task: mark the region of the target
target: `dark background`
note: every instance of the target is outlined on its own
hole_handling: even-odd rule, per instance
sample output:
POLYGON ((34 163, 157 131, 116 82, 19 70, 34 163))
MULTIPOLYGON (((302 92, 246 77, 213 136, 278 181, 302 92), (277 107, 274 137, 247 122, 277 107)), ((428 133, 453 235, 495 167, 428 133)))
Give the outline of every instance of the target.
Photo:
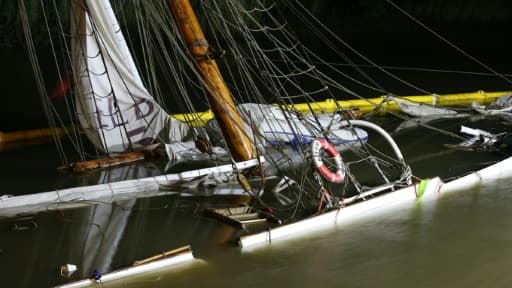
MULTIPOLYGON (((385 1, 379 0, 302 0, 301 3, 335 33, 355 49, 379 65, 482 72, 488 71, 452 48, 418 25, 385 1)), ((491 1, 477 0, 394 0, 396 4, 456 45, 479 60, 501 73, 510 72, 510 28, 512 28, 512 1, 500 0, 491 1)), ((0 70, 1 91, 0 128, 3 132, 22 129, 44 127, 48 125, 42 111, 41 101, 36 87, 32 70, 27 54, 16 1, 0 0, 0 54, 2 66, 0 70)), ((406 79, 430 92, 441 93, 450 93, 483 90, 512 90, 511 84, 497 77, 485 76, 452 75, 396 70, 397 75, 406 79)), ((295 18, 285 1, 277 1, 277 5, 291 27, 303 43, 319 53, 328 61, 343 63, 340 59, 335 57, 322 46, 300 19, 295 18)), ((38 26, 36 22, 42 18, 38 9, 39 1, 25 1, 31 20, 35 21, 33 27, 34 41, 39 53, 42 68, 52 63, 43 25, 38 26)), ((386 90, 399 94, 422 94, 399 83, 373 73, 371 69, 366 69, 386 90)), ((46 90, 50 91, 57 83, 56 75, 52 70, 45 73, 46 90)), ((69 1, 58 1, 58 5, 64 9, 69 8, 69 1)), ((377 96, 371 92, 357 91, 369 97, 377 96)), ((356 57, 353 61, 358 64, 367 64, 356 57)), ((130 1, 113 1, 120 5, 130 1)), ((340 44, 340 50, 348 50, 340 44)))

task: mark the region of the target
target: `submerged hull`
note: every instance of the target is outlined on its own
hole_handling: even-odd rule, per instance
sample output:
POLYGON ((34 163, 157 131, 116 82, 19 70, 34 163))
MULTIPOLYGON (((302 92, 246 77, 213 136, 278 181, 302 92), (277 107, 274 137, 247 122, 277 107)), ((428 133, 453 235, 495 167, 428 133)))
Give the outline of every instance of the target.
POLYGON ((263 158, 259 160, 255 159, 243 162, 187 171, 176 173, 138 179, 115 182, 91 186, 76 187, 46 192, 13 197, 5 196, 0 197, 0 217, 6 217, 10 218, 22 215, 31 214, 51 210, 62 210, 85 206, 98 201, 107 202, 111 203, 116 201, 161 195, 175 192, 167 190, 161 190, 162 187, 178 188, 181 185, 190 185, 190 183, 196 181, 196 187, 198 181, 205 182, 205 178, 211 177, 207 183, 215 183, 216 179, 227 180, 232 180, 234 171, 247 169, 258 165, 265 160, 263 158))
POLYGON ((365 200, 330 212, 315 216, 290 224, 277 227, 255 234, 243 236, 239 239, 239 245, 245 249, 250 249, 267 244, 285 239, 295 238, 305 234, 309 234, 319 230, 331 229, 337 226, 346 224, 374 213, 381 213, 386 210, 403 205, 414 205, 418 202, 425 201, 431 201, 423 199, 435 199, 445 194, 453 192, 468 190, 503 179, 512 177, 512 157, 478 171, 470 174, 461 178, 445 183, 439 178, 430 179, 422 191, 419 184, 414 185, 373 198, 369 200, 365 200))

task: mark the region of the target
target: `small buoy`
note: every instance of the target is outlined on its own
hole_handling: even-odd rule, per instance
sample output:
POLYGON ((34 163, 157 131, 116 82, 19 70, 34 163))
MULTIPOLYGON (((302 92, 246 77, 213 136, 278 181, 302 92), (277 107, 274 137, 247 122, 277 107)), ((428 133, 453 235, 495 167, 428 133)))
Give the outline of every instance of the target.
POLYGON ((66 265, 62 265, 60 269, 60 275, 63 277, 68 277, 72 275, 77 269, 77 266, 73 264, 64 264, 66 265))

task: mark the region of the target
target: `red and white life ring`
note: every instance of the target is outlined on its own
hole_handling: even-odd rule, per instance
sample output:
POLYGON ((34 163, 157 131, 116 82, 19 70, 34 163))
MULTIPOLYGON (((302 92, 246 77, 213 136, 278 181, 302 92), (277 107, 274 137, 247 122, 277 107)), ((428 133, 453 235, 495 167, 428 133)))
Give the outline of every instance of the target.
POLYGON ((327 180, 334 183, 340 183, 344 181, 345 173, 344 165, 342 161, 341 157, 337 149, 330 143, 326 140, 322 138, 316 138, 312 143, 312 150, 313 162, 315 166, 318 170, 321 175, 327 180), (320 150, 324 150, 328 155, 334 159, 336 171, 332 171, 324 164, 320 155, 320 150))

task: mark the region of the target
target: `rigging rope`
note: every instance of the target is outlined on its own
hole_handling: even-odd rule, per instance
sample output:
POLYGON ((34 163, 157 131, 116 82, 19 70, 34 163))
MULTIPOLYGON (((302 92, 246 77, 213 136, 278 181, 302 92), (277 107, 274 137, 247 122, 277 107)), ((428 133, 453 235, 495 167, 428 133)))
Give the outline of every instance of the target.
MULTIPOLYGON (((324 35, 317 27, 317 25, 323 29, 327 33, 332 37, 342 44, 362 59, 371 64, 371 65, 387 75, 400 82, 416 90, 426 94, 432 94, 420 88, 397 76, 378 65, 367 57, 365 56, 350 45, 340 37, 334 33, 306 9, 300 1, 296 0, 294 1, 308 17, 314 21, 314 24, 304 16, 300 17, 309 24, 309 27, 319 35, 324 35)), ((377 84, 380 90, 385 90, 372 79, 361 70, 359 68, 358 70, 365 78, 369 79, 372 83, 377 84)), ((288 5, 299 15, 303 15, 294 5, 288 5)), ((338 49, 334 48, 333 49, 334 45, 327 45, 336 53, 341 53, 338 49)), ((326 37, 324 41, 330 42, 326 37)), ((348 56, 342 55, 347 60, 348 56)), ((347 61, 352 64, 351 60, 347 61)))
MULTIPOLYGON (((296 102, 307 102, 312 113, 314 108, 308 103, 323 98, 338 99, 342 96, 339 92, 363 99, 365 98, 336 81, 333 77, 319 70, 317 63, 323 64, 345 78, 367 88, 388 94, 384 88, 367 74, 346 55, 339 51, 335 52, 341 56, 363 76, 363 82, 337 69, 335 64, 322 61, 321 57, 303 45, 292 32, 288 26, 274 16, 273 6, 265 7, 260 0, 257 8, 246 10, 237 0, 222 1, 200 1, 200 8, 206 11, 204 20, 210 30, 210 53, 205 56, 215 58, 225 72, 224 77, 231 90, 235 103, 280 103, 278 111, 284 116, 286 123, 296 136, 301 129, 296 120, 314 137, 326 137, 335 125, 335 116, 344 110, 340 106, 331 116, 324 128, 315 114, 308 118, 285 107, 296 102)), ((196 63, 179 34, 177 24, 167 8, 165 1, 150 1, 138 0, 133 2, 134 8, 132 12, 139 38, 132 36, 129 30, 126 34, 130 46, 136 46, 142 54, 134 60, 143 67, 144 82, 148 85, 148 89, 159 103, 173 108, 179 106, 189 112, 196 111, 199 105, 206 106, 209 89, 201 75, 195 69, 196 63), (168 99, 169 94, 173 100, 168 99)), ((357 160, 347 162, 347 180, 343 186, 336 189, 311 178, 312 166, 294 165, 294 159, 277 145, 277 156, 269 157, 271 163, 281 174, 288 168, 299 177, 295 195, 297 200, 290 209, 294 209, 293 218, 301 205, 316 203, 319 196, 308 191, 321 191, 340 192, 343 198, 350 184, 359 193, 365 189, 351 173, 348 167, 364 163, 372 165, 383 179, 389 184, 389 170, 403 164, 376 147, 359 139, 362 148, 349 147, 348 151, 356 156, 357 160)), ((305 23, 312 25, 314 30, 330 49, 336 50, 336 45, 323 32, 334 35, 296 0, 297 6, 289 5, 305 23)), ((371 68, 378 69, 404 84, 428 94, 423 90, 387 71, 388 67, 379 66, 353 48, 336 35, 334 38, 368 63, 371 68)), ((297 142, 296 151, 302 161, 308 163, 307 143, 297 142)), ((265 136, 253 128, 251 139, 255 146, 265 142, 265 136)), ((104 71, 72 71, 76 78, 82 73, 110 77, 106 67, 104 71)), ((99 98, 117 98, 111 84, 110 90, 101 95, 92 89, 91 94, 99 98)), ((118 107, 115 103, 113 111, 104 111, 101 115, 120 117, 119 122, 124 123, 118 107)), ((254 127, 253 113, 263 111, 251 111, 246 123, 234 123, 242 128, 246 125, 254 127)), ((119 4, 117 10, 126 26, 128 16, 119 4)), ((90 18, 93 28, 92 34, 100 44, 103 40, 95 31, 94 21, 90 18)), ((403 181, 410 171, 402 167, 401 178, 396 182, 403 181)), ((39 75, 38 84, 42 87, 43 80, 39 67, 34 67, 39 75)), ((65 34, 60 23, 59 27, 65 47, 65 34)), ((110 57, 107 53, 99 52, 94 57, 110 57)), ((55 53, 56 48, 52 44, 54 62, 59 62, 55 53)), ((47 115, 51 118, 51 109, 45 106, 47 115)), ((75 148, 84 151, 81 141, 75 148)), ((87 55, 84 47, 78 47, 83 55, 87 55)), ((276 117, 273 110, 266 118, 276 117)), ((30 52, 35 59, 35 47, 30 52)), ((73 118, 76 122, 79 115, 75 113, 73 118)), ((81 139, 76 129, 76 140, 81 139)), ((354 127, 348 127, 352 132, 356 131, 354 127)), ((79 20, 73 19, 75 26, 79 20)), ((70 106, 79 104, 70 102, 70 106)))
POLYGON ((43 75, 38 61, 37 54, 32 37, 31 29, 30 24, 25 6, 24 0, 18 0, 19 8, 19 12, 25 38, 27 45, 27 49, 34 73, 35 78, 36 82, 40 95, 42 103, 43 109, 47 118, 49 126, 52 130, 52 136, 57 147, 58 154, 63 162, 67 164, 68 162, 62 146, 62 143, 55 130, 57 125, 53 117, 51 109, 51 105, 49 102, 49 98, 46 92, 44 82, 43 75))
POLYGON ((447 39, 443 37, 418 19, 400 7, 390 0, 386 0, 387 2, 400 12, 416 23, 429 32, 451 47, 473 61, 492 73, 506 81, 507 83, 512 84, 512 80, 507 78, 479 60, 468 53, 447 39))

